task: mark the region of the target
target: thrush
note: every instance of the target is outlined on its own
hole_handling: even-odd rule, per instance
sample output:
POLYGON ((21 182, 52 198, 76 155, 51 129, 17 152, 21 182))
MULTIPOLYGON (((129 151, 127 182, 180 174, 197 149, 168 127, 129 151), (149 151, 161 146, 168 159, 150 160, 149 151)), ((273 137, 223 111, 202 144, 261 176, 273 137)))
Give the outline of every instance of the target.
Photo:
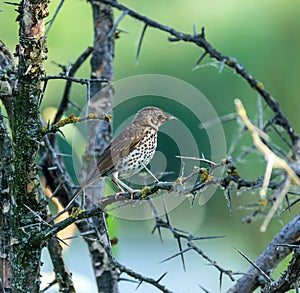
POLYGON ((65 209, 68 209, 83 190, 101 177, 109 176, 114 184, 116 185, 120 193, 124 193, 124 188, 132 194, 138 190, 132 189, 118 178, 127 178, 137 173, 147 165, 148 165, 155 153, 157 145, 157 135, 159 127, 165 122, 169 120, 176 120, 176 118, 168 115, 162 110, 156 107, 149 106, 139 110, 131 123, 120 134, 116 136, 102 153, 99 158, 96 165, 89 174, 86 179, 76 191, 65 209))

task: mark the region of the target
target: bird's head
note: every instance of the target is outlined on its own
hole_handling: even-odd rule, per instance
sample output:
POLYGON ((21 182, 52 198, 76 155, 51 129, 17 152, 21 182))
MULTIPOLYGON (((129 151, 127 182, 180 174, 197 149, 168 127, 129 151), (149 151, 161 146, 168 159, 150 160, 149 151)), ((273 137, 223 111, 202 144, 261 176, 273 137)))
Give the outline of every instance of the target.
POLYGON ((167 115, 164 111, 159 108, 149 106, 151 107, 147 107, 140 109, 136 115, 135 119, 136 123, 137 121, 141 123, 146 124, 156 129, 157 129, 165 122, 169 120, 174 120, 178 119, 176 117, 167 115))

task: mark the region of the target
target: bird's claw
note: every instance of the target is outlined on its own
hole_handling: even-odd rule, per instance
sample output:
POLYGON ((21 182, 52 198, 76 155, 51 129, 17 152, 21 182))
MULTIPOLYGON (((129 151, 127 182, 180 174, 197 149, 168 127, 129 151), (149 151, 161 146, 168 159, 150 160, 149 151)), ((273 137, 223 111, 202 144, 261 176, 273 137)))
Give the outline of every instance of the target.
MULTIPOLYGON (((131 195, 130 201, 131 199, 131 201, 135 200, 133 198, 134 193, 137 193, 142 191, 138 189, 130 189, 132 188, 128 189, 128 191, 131 195)), ((125 193, 127 192, 123 190, 115 194, 115 199, 118 199, 119 196, 124 194, 125 193)))

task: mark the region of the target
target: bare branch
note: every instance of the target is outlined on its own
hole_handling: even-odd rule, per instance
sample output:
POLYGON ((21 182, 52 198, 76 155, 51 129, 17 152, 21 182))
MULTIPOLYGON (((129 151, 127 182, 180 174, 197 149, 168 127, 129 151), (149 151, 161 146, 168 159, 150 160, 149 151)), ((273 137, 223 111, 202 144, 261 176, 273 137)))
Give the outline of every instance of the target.
POLYGON ((56 9, 54 14, 50 21, 46 24, 48 24, 48 27, 45 33, 45 36, 47 36, 58 14, 62 8, 63 5, 65 0, 61 0, 59 4, 58 5, 57 9, 56 9))
POLYGON ((71 90, 72 82, 76 82, 75 81, 74 79, 69 79, 70 77, 74 77, 77 71, 90 55, 91 54, 93 49, 92 47, 88 47, 77 59, 70 69, 67 76, 65 76, 67 80, 62 99, 58 108, 56 115, 54 119, 54 123, 55 123, 61 119, 63 114, 66 110, 68 106, 69 102, 70 90, 71 90))
POLYGON ((284 198, 285 198, 288 191, 291 185, 291 180, 288 176, 285 181, 283 185, 280 190, 276 191, 277 195, 276 196, 276 201, 274 202, 272 207, 265 219, 263 223, 260 228, 261 232, 265 232, 268 226, 268 225, 276 211, 277 211, 284 198))
POLYGON ((147 26, 155 28, 165 32, 172 36, 168 41, 181 41, 193 43, 203 49, 211 58, 216 60, 231 68, 239 75, 255 90, 262 96, 267 104, 274 113, 276 117, 276 123, 285 129, 292 142, 292 145, 296 147, 299 137, 292 127, 279 106, 278 102, 270 95, 268 91, 264 89, 263 83, 260 82, 247 72, 245 68, 233 58, 224 55, 218 51, 206 40, 203 27, 201 34, 196 35, 183 33, 178 31, 173 28, 167 26, 157 22, 115 1, 109 0, 101 0, 101 2, 112 6, 122 11, 127 11, 127 14, 136 19, 146 24, 147 26))
MULTIPOLYGON (((138 280, 140 280, 140 284, 143 282, 147 283, 152 285, 158 289, 162 292, 167 293, 173 293, 163 285, 159 283, 165 275, 165 274, 160 277, 156 280, 142 275, 133 270, 130 269, 119 263, 115 260, 114 263, 117 268, 122 272, 138 280)), ((138 288, 140 286, 139 284, 138 288)))
POLYGON ((47 76, 42 77, 43 82, 44 81, 51 80, 57 80, 61 79, 62 80, 66 80, 81 84, 96 83, 106 83, 110 82, 106 79, 104 78, 88 79, 90 78, 76 78, 68 75, 63 75, 59 74, 61 75, 47 76))
POLYGON ((61 246, 56 238, 52 238, 48 241, 47 246, 52 263, 56 278, 55 278, 61 292, 67 292, 71 293, 76 292, 74 286, 72 279, 72 275, 67 268, 62 255, 62 248, 61 246))
MULTIPOLYGON (((261 137, 267 140, 266 134, 261 131, 252 124, 248 118, 245 110, 240 100, 236 99, 235 102, 237 108, 237 112, 240 117, 251 133, 254 143, 258 149, 262 152, 269 165, 269 169, 278 168, 284 169, 294 184, 300 185, 300 180, 292 168, 288 164, 287 162, 276 155, 262 142, 261 137)), ((261 196, 264 197, 266 193, 265 189, 268 184, 264 183, 264 189, 261 190, 261 196)), ((269 182, 268 177, 270 177, 269 171, 266 175, 266 181, 269 182)))
MULTIPOLYGON (((115 42, 115 34, 111 34, 114 28, 114 20, 112 8, 108 5, 102 4, 99 0, 90 1, 93 14, 93 24, 94 32, 93 51, 91 61, 91 80, 95 79, 104 78, 110 81, 113 80, 114 67, 113 66, 115 42)), ((90 241, 85 238, 87 244, 92 258, 92 263, 96 280, 98 291, 109 292, 113 293, 118 292, 118 284, 117 280, 119 276, 118 272, 114 268, 109 257, 111 253, 110 239, 107 233, 106 220, 105 212, 101 216, 98 220, 97 227, 95 230, 96 241, 90 241), (107 251, 103 245, 103 244, 107 245, 107 251)), ((112 131, 110 123, 100 123, 92 122, 90 125, 90 131, 84 153, 82 157, 83 164, 81 170, 82 179, 88 176, 93 160, 90 159, 92 154, 99 156, 110 142, 112 137, 112 131)), ((112 99, 114 92, 112 84, 108 84, 104 89, 102 83, 89 82, 87 85, 87 99, 88 105, 87 110, 91 109, 99 115, 103 113, 111 113, 112 109, 112 99)), ((104 180, 99 180, 101 187, 96 190, 89 187, 86 191, 90 198, 97 199, 103 198, 104 190, 104 180)), ((89 208, 94 206, 93 202, 87 200, 85 206, 89 208)))

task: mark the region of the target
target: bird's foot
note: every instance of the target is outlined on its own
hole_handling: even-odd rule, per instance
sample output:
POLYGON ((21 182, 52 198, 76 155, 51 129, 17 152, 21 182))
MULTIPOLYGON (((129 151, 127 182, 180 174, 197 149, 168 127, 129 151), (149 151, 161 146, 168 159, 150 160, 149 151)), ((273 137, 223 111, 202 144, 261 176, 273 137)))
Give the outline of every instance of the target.
MULTIPOLYGON (((134 193, 140 192, 142 191, 138 189, 134 189, 128 188, 128 192, 132 195, 131 196, 130 200, 133 201, 134 199, 133 200, 134 193)), ((115 194, 115 198, 117 199, 122 195, 125 193, 127 193, 126 191, 122 190, 115 194)))
POLYGON ((131 196, 131 201, 133 201, 133 197, 134 193, 137 193, 142 191, 138 189, 131 189, 131 188, 127 190, 130 192, 131 196))

